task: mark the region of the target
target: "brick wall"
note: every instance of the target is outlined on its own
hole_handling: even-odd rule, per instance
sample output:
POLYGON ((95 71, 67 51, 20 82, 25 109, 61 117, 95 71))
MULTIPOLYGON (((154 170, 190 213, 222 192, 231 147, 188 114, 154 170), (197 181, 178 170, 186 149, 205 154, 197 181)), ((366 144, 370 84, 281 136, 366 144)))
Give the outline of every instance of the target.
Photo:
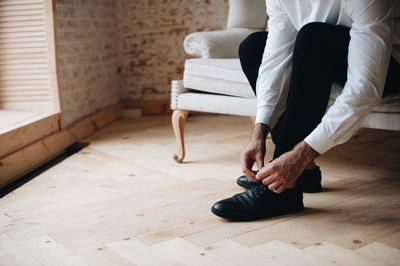
POLYGON ((65 125, 69 124, 97 110, 119 101, 118 55, 117 38, 117 12, 116 1, 112 0, 55 0, 56 9, 55 22, 57 34, 57 52, 59 67, 59 85, 62 111, 65 125))
POLYGON ((118 0, 118 7, 119 59, 122 72, 121 82, 122 86, 121 91, 123 99, 142 100, 169 99, 170 81, 174 79, 181 79, 184 61, 186 57, 182 47, 182 41, 188 33, 196 31, 216 30, 225 28, 227 19, 228 5, 227 0, 159 0, 155 1, 143 0, 118 0))
POLYGON ((56 12, 57 52, 59 67, 59 85, 64 124, 67 125, 101 108, 117 102, 121 98, 141 101, 169 99, 170 80, 182 78, 183 65, 186 55, 183 50, 182 43, 183 39, 189 32, 224 29, 226 24, 228 7, 227 0, 162 0, 158 1, 140 0, 55 0, 56 12))

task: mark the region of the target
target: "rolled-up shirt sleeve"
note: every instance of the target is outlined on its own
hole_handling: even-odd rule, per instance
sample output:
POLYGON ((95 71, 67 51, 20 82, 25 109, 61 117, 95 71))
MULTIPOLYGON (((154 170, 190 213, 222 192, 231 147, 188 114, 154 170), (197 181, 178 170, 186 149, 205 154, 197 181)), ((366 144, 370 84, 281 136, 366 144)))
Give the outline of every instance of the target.
POLYGON ((273 128, 280 116, 284 111, 287 98, 292 65, 292 57, 295 40, 297 35, 297 31, 287 14, 282 8, 278 0, 266 0, 267 12, 269 17, 268 24, 269 33, 263 55, 262 62, 259 69, 259 73, 256 85, 257 97, 257 108, 256 123, 262 123, 267 125, 271 128, 273 128))
POLYGON ((324 153, 334 146, 344 143, 351 138, 354 133, 361 125, 364 119, 380 101, 382 96, 392 48, 393 7, 392 1, 370 0, 349 1, 343 1, 344 8, 353 22, 350 32, 351 38, 349 45, 348 60, 347 81, 340 95, 329 109, 318 126, 311 134, 306 137, 305 142, 307 143, 320 154, 324 153))

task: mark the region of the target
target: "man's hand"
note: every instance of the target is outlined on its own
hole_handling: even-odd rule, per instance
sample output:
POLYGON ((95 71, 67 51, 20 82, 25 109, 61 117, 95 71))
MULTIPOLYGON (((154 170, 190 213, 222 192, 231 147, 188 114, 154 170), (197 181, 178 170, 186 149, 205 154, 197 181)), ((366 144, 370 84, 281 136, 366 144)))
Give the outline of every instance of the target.
POLYGON ((241 166, 243 174, 250 178, 255 179, 255 174, 252 169, 254 163, 256 163, 259 171, 264 165, 264 159, 266 150, 265 141, 270 129, 266 124, 257 123, 254 128, 250 139, 248 144, 242 153, 240 157, 241 166))
POLYGON ((302 173, 308 164, 316 158, 319 154, 310 147, 306 142, 302 141, 292 150, 280 156, 264 167, 257 173, 256 178, 258 181, 262 181, 264 185, 268 186, 268 188, 276 193, 282 193, 285 189, 294 187, 298 178, 302 173))

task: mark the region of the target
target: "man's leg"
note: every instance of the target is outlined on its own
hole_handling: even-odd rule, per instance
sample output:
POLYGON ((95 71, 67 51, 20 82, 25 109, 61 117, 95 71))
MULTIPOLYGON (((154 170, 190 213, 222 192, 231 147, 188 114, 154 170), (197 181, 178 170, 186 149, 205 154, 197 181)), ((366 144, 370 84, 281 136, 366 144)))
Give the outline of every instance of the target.
MULTIPOLYGON (((313 23, 305 26, 299 32, 294 50, 293 59, 292 75, 287 105, 283 116, 274 156, 275 158, 292 148, 296 144, 307 136, 318 124, 325 112, 329 98, 331 85, 335 77, 336 59, 330 57, 336 53, 347 53, 349 34, 344 28, 318 23, 313 23)), ((213 205, 212 211, 215 215, 232 220, 253 220, 273 216, 292 213, 303 210, 303 197, 299 181, 295 187, 286 190, 281 193, 275 193, 262 183, 255 187, 226 199, 219 201, 213 205)))
POLYGON ((392 56, 391 58, 386 79, 384 91, 383 93, 383 97, 385 97, 396 94, 400 92, 400 63, 396 61, 392 56))
MULTIPOLYGON (((263 31, 261 32, 256 32, 251 34, 243 40, 239 48, 239 56, 242 68, 250 84, 255 95, 256 95, 256 83, 258 76, 259 68, 261 64, 264 50, 268 34, 268 32, 263 31)), ((311 162, 307 168, 311 170, 307 174, 307 181, 304 182, 302 189, 305 192, 321 192, 321 172, 314 162, 311 162)), ((249 189, 259 184, 257 182, 249 179, 245 176, 242 176, 237 179, 237 184, 249 189)), ((283 116, 282 115, 271 132, 272 141, 276 144, 279 136, 279 131, 283 116)))
POLYGON ((241 43, 239 47, 239 56, 242 69, 248 80, 255 95, 256 95, 256 83, 258 76, 259 67, 260 67, 265 46, 268 35, 268 32, 264 31, 255 32, 246 37, 241 43))
POLYGON ((274 154, 274 159, 292 149, 295 145, 301 141, 317 127, 325 113, 328 103, 332 84, 334 81, 343 84, 347 78, 347 60, 348 46, 350 39, 349 28, 345 27, 316 22, 305 25, 298 33, 293 53, 293 58, 292 73, 287 103, 280 130, 279 137, 274 154))
MULTIPOLYGON (((246 37, 241 43, 239 47, 239 56, 242 69, 249 82, 250 85, 255 95, 256 95, 256 84, 259 72, 259 68, 261 64, 264 50, 268 36, 268 32, 264 31, 255 32, 246 37)), ((283 115, 281 117, 276 125, 271 132, 272 141, 276 144, 278 140, 279 135, 279 131, 283 115)), ((310 167, 316 166, 313 162, 310 165, 310 167)))
MULTIPOLYGON (((264 50, 269 32, 263 31, 260 32, 256 32, 251 34, 242 41, 239 48, 239 56, 241 64, 242 69, 248 80, 255 95, 256 95, 256 84, 259 72, 259 68, 261 64, 264 50)), ((271 132, 271 136, 274 143, 276 143, 279 135, 279 130, 282 118, 282 116, 276 125, 271 132)))

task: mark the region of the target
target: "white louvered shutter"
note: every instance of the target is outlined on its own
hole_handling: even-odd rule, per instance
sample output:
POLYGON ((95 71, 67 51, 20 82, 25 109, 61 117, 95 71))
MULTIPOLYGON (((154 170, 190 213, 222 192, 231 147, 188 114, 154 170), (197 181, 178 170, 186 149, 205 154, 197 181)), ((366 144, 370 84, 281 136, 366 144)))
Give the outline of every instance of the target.
POLYGON ((58 106, 57 85, 55 81, 55 62, 52 5, 51 0, 0 0, 0 109, 41 110, 57 110, 58 106))

